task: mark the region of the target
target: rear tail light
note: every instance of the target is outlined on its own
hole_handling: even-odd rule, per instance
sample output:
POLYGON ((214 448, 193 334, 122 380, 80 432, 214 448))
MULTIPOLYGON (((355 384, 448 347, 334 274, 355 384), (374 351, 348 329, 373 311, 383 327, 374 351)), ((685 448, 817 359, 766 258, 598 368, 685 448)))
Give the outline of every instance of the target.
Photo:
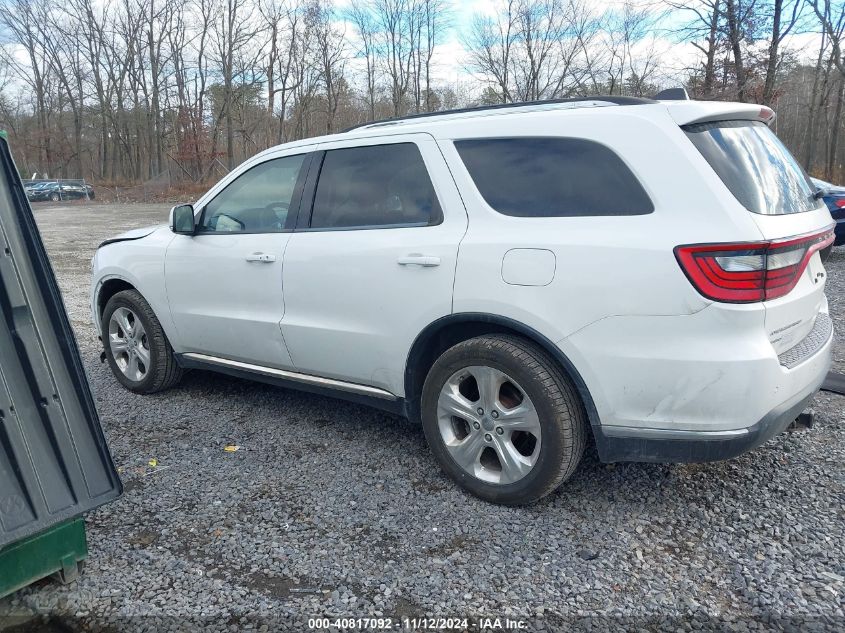
POLYGON ((837 208, 845 208, 845 199, 839 199, 834 202, 834 203, 837 208))
POLYGON ((747 303, 765 301, 786 295, 795 287, 814 253, 833 243, 834 237, 833 227, 829 227, 823 231, 803 236, 770 241, 745 243, 727 243, 680 246, 675 248, 675 254, 683 270, 694 286, 703 296, 716 301, 734 303, 747 303))

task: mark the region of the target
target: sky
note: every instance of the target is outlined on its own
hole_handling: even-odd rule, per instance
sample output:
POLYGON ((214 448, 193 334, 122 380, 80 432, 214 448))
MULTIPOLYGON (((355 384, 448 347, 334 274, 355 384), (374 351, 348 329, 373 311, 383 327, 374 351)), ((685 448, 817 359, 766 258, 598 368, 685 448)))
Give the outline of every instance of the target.
MULTIPOLYGON (((462 43, 462 37, 470 31, 474 16, 478 14, 496 15, 496 8, 502 4, 496 0, 452 0, 452 28, 444 42, 435 50, 435 76, 438 81, 450 85, 461 85, 476 86, 479 82, 467 69, 467 53, 462 43)), ((670 32, 672 28, 678 28, 684 20, 684 12, 675 12, 665 16, 665 5, 658 0, 635 0, 639 5, 661 14, 659 24, 661 28, 652 35, 655 47, 662 57, 662 83, 680 85, 685 78, 687 69, 698 63, 701 57, 701 52, 689 43, 677 43, 670 32)), ((818 49, 820 37, 819 33, 798 33, 788 37, 784 47, 795 51, 809 61, 818 49)), ((599 15, 608 10, 620 9, 625 0, 587 0, 592 10, 599 15)), ((351 0, 334 0, 334 5, 340 9, 350 4, 351 0)))

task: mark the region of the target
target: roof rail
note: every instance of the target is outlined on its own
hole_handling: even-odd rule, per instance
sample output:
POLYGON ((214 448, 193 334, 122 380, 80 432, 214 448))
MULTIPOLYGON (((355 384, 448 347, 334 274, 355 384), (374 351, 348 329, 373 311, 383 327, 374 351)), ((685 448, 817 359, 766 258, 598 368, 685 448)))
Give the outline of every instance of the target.
POLYGON ((430 117, 452 115, 493 110, 503 110, 531 106, 538 106, 562 103, 571 103, 597 101, 609 102, 615 105, 639 105, 656 103, 654 99, 618 96, 589 96, 585 97, 564 98, 524 102, 519 102, 471 107, 449 110, 413 114, 405 116, 372 121, 352 126, 342 131, 346 132, 370 126, 396 123, 404 121, 430 117))

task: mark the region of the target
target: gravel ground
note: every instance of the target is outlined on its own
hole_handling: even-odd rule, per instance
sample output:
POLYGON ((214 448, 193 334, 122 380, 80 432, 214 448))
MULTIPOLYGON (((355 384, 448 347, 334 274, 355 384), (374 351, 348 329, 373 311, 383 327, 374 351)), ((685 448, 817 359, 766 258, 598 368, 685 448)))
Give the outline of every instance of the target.
MULTIPOLYGON (((590 450, 575 477, 556 494, 533 507, 518 509, 491 506, 462 493, 441 474, 430 457, 420 428, 398 418, 358 406, 207 373, 191 372, 178 389, 144 398, 121 389, 98 358, 98 348, 87 310, 89 261, 98 242, 121 230, 165 221, 167 209, 157 206, 38 206, 35 211, 76 331, 109 443, 125 485, 123 498, 86 516, 91 553, 83 577, 70 587, 44 581, 0 602, 0 615, 40 613, 53 619, 31 621, 21 628, 183 630, 192 626, 209 630, 308 630, 308 617, 487 616, 522 620, 531 631, 567 628, 767 630, 771 628, 841 630, 845 623, 845 398, 824 392, 815 397, 817 424, 812 430, 788 432, 751 453, 729 462, 699 465, 600 464, 590 450), (223 451, 231 443, 242 448, 233 454, 223 451)), ((828 264, 831 312, 837 324, 836 367, 845 371, 845 249, 835 249, 828 264)))

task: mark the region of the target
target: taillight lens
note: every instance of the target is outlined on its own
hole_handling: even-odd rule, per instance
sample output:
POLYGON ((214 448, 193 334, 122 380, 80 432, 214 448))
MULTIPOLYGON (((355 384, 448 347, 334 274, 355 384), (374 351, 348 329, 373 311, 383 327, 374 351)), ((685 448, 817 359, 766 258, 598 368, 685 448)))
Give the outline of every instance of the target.
POLYGON ((774 299, 790 292, 798 282, 813 254, 831 244, 834 239, 833 227, 829 227, 823 231, 803 236, 763 242, 690 245, 675 247, 675 254, 682 268, 693 285, 702 295, 715 301, 735 303, 749 303, 774 299))
POLYGON ((834 205, 838 208, 845 208, 845 199, 839 199, 834 202, 834 205))

